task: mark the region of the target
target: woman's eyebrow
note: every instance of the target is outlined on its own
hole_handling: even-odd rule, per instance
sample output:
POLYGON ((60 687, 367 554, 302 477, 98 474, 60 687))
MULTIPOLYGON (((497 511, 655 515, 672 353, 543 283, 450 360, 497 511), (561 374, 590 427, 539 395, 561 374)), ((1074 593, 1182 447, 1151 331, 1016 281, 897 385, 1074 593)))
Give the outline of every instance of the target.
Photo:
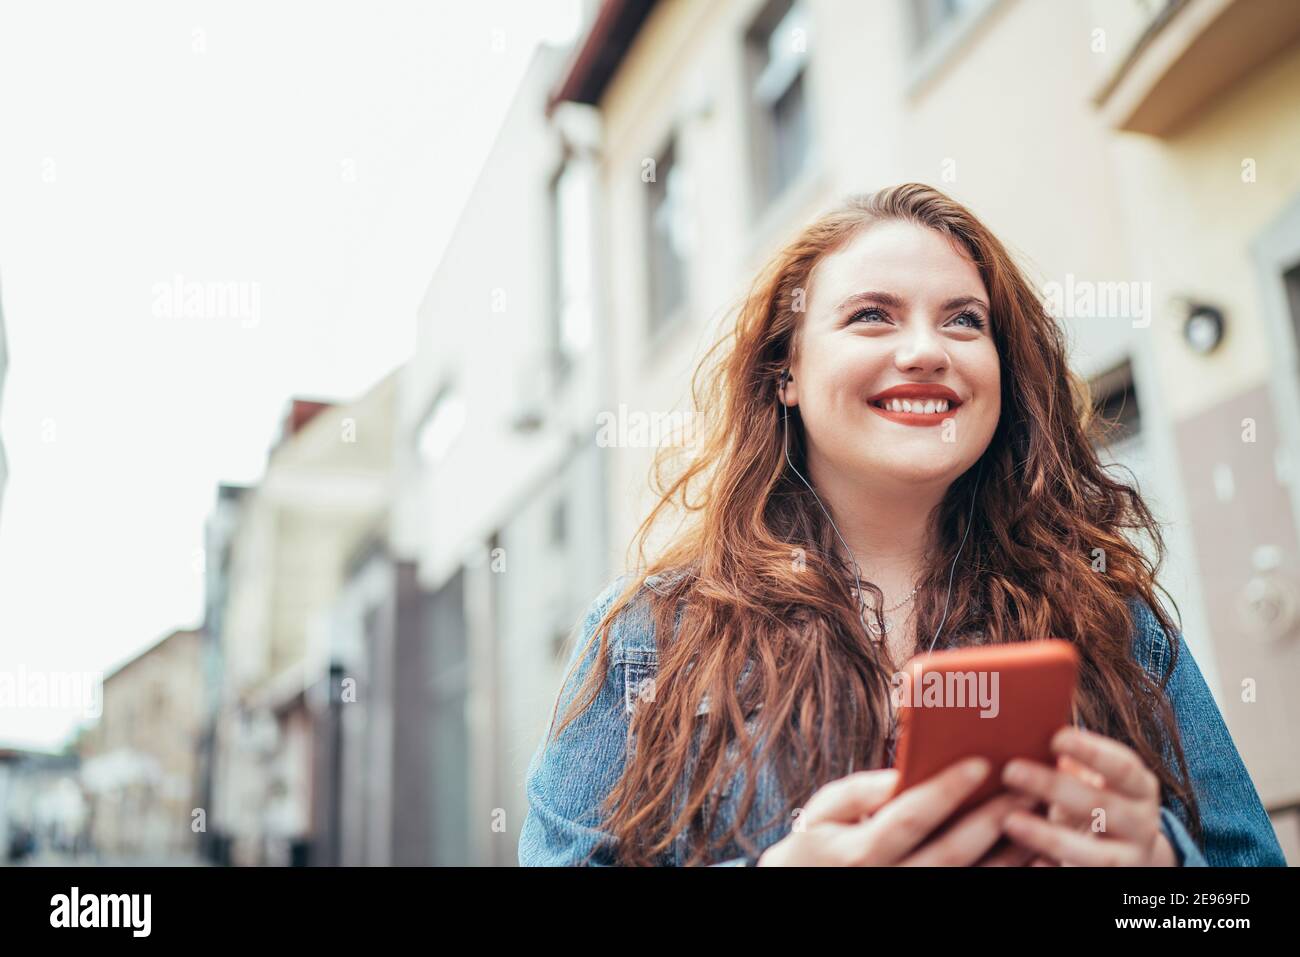
POLYGON ((968 295, 954 298, 947 301, 941 305, 941 309, 946 311, 968 305, 978 305, 986 311, 989 309, 987 303, 977 297, 968 295))
MULTIPOLYGON (((836 313, 850 307, 870 303, 878 303, 894 308, 904 308, 906 304, 902 298, 891 293, 878 291, 862 291, 850 295, 840 302, 836 309, 836 313)), ((989 307, 985 302, 977 297, 968 295, 953 298, 942 303, 940 308, 945 311, 968 305, 978 305, 987 311, 989 307)))
POLYGON ((902 308, 906 305, 903 299, 890 293, 874 291, 862 291, 850 295, 840 302, 836 309, 837 313, 849 307, 870 303, 877 303, 896 308, 902 308))

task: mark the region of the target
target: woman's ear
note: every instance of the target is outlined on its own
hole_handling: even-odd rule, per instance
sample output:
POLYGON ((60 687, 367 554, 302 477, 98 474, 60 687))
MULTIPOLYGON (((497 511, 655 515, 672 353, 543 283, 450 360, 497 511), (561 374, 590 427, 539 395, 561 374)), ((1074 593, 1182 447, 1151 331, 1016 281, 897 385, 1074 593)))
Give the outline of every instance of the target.
POLYGON ((789 369, 782 371, 778 381, 778 398, 786 407, 792 407, 798 404, 797 387, 789 369))

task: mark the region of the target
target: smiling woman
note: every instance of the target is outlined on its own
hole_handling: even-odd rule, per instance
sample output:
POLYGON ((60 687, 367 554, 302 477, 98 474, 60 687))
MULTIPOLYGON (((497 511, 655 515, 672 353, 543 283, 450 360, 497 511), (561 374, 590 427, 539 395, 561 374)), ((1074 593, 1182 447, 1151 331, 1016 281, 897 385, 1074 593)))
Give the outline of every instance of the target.
POLYGON ((952 237, 904 218, 876 223, 818 261, 810 276, 807 319, 794 333, 790 380, 782 397, 787 405, 800 407, 809 447, 810 470, 841 485, 886 482, 936 504, 943 491, 985 451, 1000 417, 1000 361, 989 317, 989 294, 977 266, 952 237), (863 417, 856 396, 863 396, 874 416, 863 417))
POLYGON ((1155 590, 1164 550, 1160 529, 1137 490, 1117 481, 1101 466, 1089 430, 1091 400, 1068 366, 1062 333, 1003 246, 971 212, 928 185, 906 184, 851 199, 808 226, 768 264, 706 362, 717 360, 694 399, 708 426, 700 452, 668 486, 639 531, 641 555, 660 518, 689 519, 645 571, 617 579, 593 604, 583 624, 551 728, 529 764, 522 863, 1001 864, 1101 864, 1284 863, 1276 837, 1204 681, 1155 590), (893 796, 891 678, 915 651, 1045 639, 1070 641, 1081 657, 1075 728, 1054 738, 1058 765, 1012 762, 1002 791, 938 834, 939 826, 990 770, 974 758, 893 796), (1155 563, 1127 534, 1150 536, 1155 563), (1104 573, 1092 566, 1098 548, 1107 555, 1104 573), (1104 833, 1088 826, 1105 810, 1104 833))

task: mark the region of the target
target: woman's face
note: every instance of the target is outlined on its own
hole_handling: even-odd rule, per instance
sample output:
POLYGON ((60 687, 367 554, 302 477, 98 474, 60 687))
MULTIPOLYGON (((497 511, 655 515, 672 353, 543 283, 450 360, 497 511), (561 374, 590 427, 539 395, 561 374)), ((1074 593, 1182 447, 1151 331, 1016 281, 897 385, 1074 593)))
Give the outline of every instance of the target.
POLYGON ((988 293, 976 266, 939 232, 907 222, 894 220, 872 224, 841 249, 821 260, 813 271, 784 400, 799 407, 807 438, 811 470, 825 481, 827 469, 840 479, 898 491, 923 484, 944 489, 976 462, 990 442, 1000 416, 1000 362, 992 335, 988 293), (899 413, 880 408, 883 394, 900 387, 914 411, 899 413), (946 411, 928 411, 946 394, 950 401, 946 411))

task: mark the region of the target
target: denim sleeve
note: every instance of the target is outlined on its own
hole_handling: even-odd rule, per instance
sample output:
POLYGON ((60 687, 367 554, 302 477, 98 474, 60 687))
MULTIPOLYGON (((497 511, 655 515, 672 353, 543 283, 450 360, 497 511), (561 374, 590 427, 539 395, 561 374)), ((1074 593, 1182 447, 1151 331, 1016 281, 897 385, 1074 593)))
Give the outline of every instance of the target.
MULTIPOLYGON (((522 826, 518 851, 519 863, 524 866, 613 865, 610 836, 599 828, 600 803, 621 775, 624 765, 628 722, 616 668, 610 665, 596 700, 557 736, 551 738, 549 726, 530 761, 524 784, 528 810, 522 826)), ((621 578, 606 588, 587 610, 565 669, 566 680, 559 694, 554 726, 558 726, 598 657, 599 641, 586 648, 599 622, 620 592, 621 578)))
MULTIPOLYGON (((1171 797, 1169 807, 1162 808, 1162 823, 1182 866, 1286 866, 1286 861, 1272 825, 1209 688, 1181 633, 1177 634, 1177 657, 1165 692, 1173 708, 1192 785, 1199 805, 1204 836, 1203 846, 1198 848, 1188 832, 1188 816, 1181 802, 1171 797)), ((1171 647, 1158 623, 1152 618, 1152 669, 1157 676, 1163 674, 1171 647)))
POLYGON ((1200 848, 1195 842, 1180 818, 1167 806, 1162 806, 1161 811, 1161 822, 1162 828, 1172 847, 1179 866, 1207 866, 1207 862, 1200 848))

